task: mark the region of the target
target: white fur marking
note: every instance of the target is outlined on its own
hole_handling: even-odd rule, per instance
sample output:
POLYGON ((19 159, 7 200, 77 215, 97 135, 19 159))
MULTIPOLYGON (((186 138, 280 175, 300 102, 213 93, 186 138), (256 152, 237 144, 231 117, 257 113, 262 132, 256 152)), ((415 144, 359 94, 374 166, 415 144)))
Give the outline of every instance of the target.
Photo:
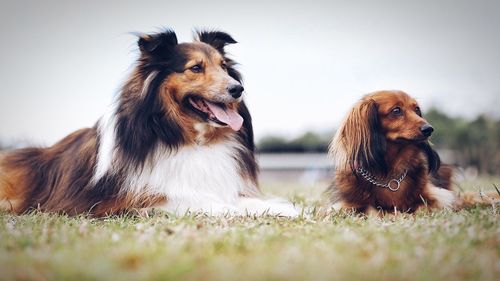
POLYGON ((451 191, 446 189, 437 187, 430 185, 428 187, 428 193, 431 198, 437 201, 437 207, 442 208, 452 208, 456 200, 455 194, 451 191))
MULTIPOLYGON (((92 178, 91 183, 96 184, 108 171, 113 173, 113 162, 115 157, 116 143, 116 115, 119 101, 115 101, 108 109, 105 114, 100 120, 98 126, 98 133, 100 137, 98 154, 97 157, 97 161, 93 177, 92 178)), ((151 82, 157 75, 158 71, 154 71, 148 75, 143 85, 141 96, 144 96, 148 90, 151 82)))
POLYGON ((0 210, 9 211, 12 209, 11 201, 10 203, 8 200, 4 199, 0 199, 0 210))
POLYGON ((233 140, 229 140, 218 144, 202 146, 198 145, 181 147, 176 151, 170 151, 166 148, 160 146, 148 158, 143 169, 138 172, 131 171, 126 181, 128 192, 141 193, 145 191, 149 193, 166 195, 168 201, 163 207, 169 211, 182 214, 188 211, 220 212, 235 206, 239 193, 247 188, 250 183, 239 175, 235 155, 236 149, 240 144, 233 140))
POLYGON ((145 80, 143 84, 143 87, 141 92, 141 96, 144 97, 147 92, 149 88, 150 84, 155 77, 157 76, 158 72, 159 71, 152 71, 145 80))
POLYGON ((298 217, 299 213, 297 209, 289 202, 283 199, 279 198, 268 199, 252 198, 240 197, 238 204, 238 215, 268 215, 275 216, 294 217, 298 217))
POLYGON ((335 211, 335 212, 339 212, 344 209, 344 203, 342 201, 338 201, 340 202, 337 202, 331 205, 331 209, 335 211))
POLYGON ((202 145, 200 144, 204 144, 206 142, 205 135, 207 128, 208 125, 205 123, 196 123, 194 126, 194 127, 197 132, 197 134, 195 138, 196 139, 196 143, 202 145))
POLYGON ((99 146, 96 165, 93 177, 91 182, 95 184, 109 171, 112 171, 112 167, 113 157, 116 146, 115 139, 116 141, 116 109, 117 105, 115 102, 107 111, 105 115, 100 119, 98 126, 98 134, 100 137, 99 142, 99 146))

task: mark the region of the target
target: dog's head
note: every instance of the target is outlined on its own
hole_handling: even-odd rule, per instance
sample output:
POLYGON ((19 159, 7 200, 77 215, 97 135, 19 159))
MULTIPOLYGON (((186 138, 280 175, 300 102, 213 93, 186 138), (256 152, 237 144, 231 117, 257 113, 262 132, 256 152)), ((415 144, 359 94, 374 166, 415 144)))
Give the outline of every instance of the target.
POLYGON ((184 43, 178 44, 174 31, 167 31, 162 33, 150 35, 142 35, 138 42, 141 53, 140 64, 144 73, 154 74, 159 88, 157 92, 161 97, 163 103, 162 107, 167 110, 171 117, 185 123, 205 122, 214 127, 229 127, 236 131, 240 129, 244 121, 238 111, 244 89, 241 83, 241 78, 239 74, 234 68, 235 63, 226 57, 224 47, 228 44, 237 43, 230 35, 222 32, 199 32, 195 41, 191 43, 184 43))
POLYGON ((416 143, 426 141, 430 136, 434 129, 422 116, 421 110, 416 100, 405 93, 400 91, 381 91, 369 95, 364 98, 365 102, 370 103, 373 108, 372 112, 378 116, 371 119, 378 119, 381 132, 386 140, 390 142, 416 143))
POLYGON ((231 131, 237 131, 235 135, 250 151, 254 152, 253 133, 251 119, 248 109, 242 99, 243 88, 241 84, 241 76, 235 68, 236 63, 227 57, 224 49, 226 45, 236 42, 229 34, 215 31, 197 33, 193 43, 178 43, 176 35, 171 29, 160 33, 139 35, 138 45, 140 50, 140 55, 133 73, 122 88, 116 111, 116 130, 119 145, 132 160, 143 161, 151 150, 159 143, 171 149, 176 149, 183 144, 197 142, 207 142, 218 139, 231 131))
POLYGON ((365 96, 356 104, 339 129, 331 147, 331 151, 338 160, 338 164, 349 164, 353 169, 362 166, 383 175, 388 169, 385 158, 387 145, 404 145, 413 144, 424 150, 428 157, 430 170, 434 170, 439 164, 438 156, 429 145, 428 140, 433 131, 433 127, 423 118, 418 103, 406 93, 399 91, 380 91, 365 96))

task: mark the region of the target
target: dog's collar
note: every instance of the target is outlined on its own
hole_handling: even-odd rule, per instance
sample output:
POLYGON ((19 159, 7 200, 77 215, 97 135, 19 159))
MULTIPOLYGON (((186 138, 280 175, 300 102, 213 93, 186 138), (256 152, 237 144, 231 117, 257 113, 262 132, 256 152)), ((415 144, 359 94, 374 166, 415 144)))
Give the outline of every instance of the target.
POLYGON ((368 171, 362 167, 360 167, 355 169, 356 172, 360 175, 367 181, 377 186, 384 188, 388 188, 390 191, 395 192, 399 190, 401 182, 404 180, 407 174, 407 169, 404 170, 401 176, 397 179, 391 179, 388 181, 380 180, 374 176, 368 171))

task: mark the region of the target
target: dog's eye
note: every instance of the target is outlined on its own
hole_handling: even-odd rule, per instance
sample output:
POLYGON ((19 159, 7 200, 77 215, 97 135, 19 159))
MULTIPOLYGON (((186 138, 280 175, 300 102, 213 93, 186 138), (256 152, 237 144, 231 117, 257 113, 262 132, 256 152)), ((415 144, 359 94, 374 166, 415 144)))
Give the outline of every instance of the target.
POLYGON ((420 107, 417 107, 416 106, 415 111, 417 114, 417 115, 422 116, 421 110, 420 107))
POLYGON ((221 63, 221 67, 223 70, 227 70, 227 64, 224 62, 221 63))
POLYGON ((392 109, 391 113, 396 116, 398 116, 402 114, 402 109, 400 107, 396 107, 392 109))
POLYGON ((189 68, 193 73, 201 73, 203 71, 203 67, 199 64, 195 65, 189 68))

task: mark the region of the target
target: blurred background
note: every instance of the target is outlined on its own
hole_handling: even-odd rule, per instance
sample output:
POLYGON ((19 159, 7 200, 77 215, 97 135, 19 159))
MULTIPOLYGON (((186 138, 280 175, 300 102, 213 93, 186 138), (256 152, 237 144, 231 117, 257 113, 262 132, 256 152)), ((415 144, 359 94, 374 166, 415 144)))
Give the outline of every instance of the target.
POLYGON ((416 97, 436 131, 433 140, 444 160, 460 167, 464 177, 500 174, 500 2, 451 0, 433 1, 159 1, 55 1, 1 0, 0 5, 0 146, 4 148, 51 144, 78 128, 92 126, 117 94, 138 55, 135 38, 130 32, 155 32, 164 27, 174 28, 180 41, 191 41, 194 28, 219 29, 230 33, 239 43, 228 48, 243 74, 247 101, 253 116, 263 180, 269 182, 286 180, 311 185, 328 179, 333 168, 325 153, 330 139, 348 109, 365 93, 383 89, 401 89, 416 97))

